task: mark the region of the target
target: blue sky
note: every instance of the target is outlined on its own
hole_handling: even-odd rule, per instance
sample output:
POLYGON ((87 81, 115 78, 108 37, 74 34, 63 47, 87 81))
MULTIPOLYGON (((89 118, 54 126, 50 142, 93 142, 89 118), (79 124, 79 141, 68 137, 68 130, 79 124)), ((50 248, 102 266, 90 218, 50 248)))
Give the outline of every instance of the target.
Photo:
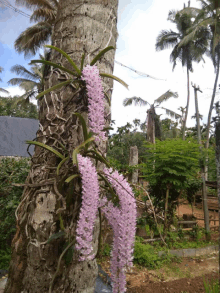
MULTIPOLYGON (((122 102, 127 97, 138 96, 146 100, 151 103, 162 94, 168 90, 178 92, 180 98, 176 99, 171 99, 163 104, 163 106, 179 113, 178 107, 185 107, 187 94, 186 81, 186 68, 182 68, 181 64, 176 65, 176 70, 172 71, 172 65, 169 61, 170 49, 165 50, 161 52, 156 52, 155 47, 156 37, 162 29, 171 29, 175 30, 175 26, 166 20, 170 9, 182 9, 184 1, 180 0, 169 0, 165 1, 157 0, 119 0, 118 15, 118 30, 119 36, 116 47, 116 53, 115 60, 129 67, 139 71, 164 80, 155 80, 151 78, 142 77, 130 70, 115 63, 114 74, 124 80, 129 86, 129 91, 119 84, 114 81, 114 88, 112 98, 112 117, 116 122, 116 126, 122 126, 138 117, 143 123, 145 119, 147 107, 123 107, 122 102)), ((1 75, 3 82, 0 83, 0 87, 7 89, 12 95, 24 93, 18 87, 12 86, 8 86, 7 81, 16 76, 10 72, 11 65, 20 64, 28 68, 28 64, 31 59, 38 59, 38 54, 28 59, 24 59, 23 54, 18 54, 14 49, 14 42, 21 32, 31 25, 29 18, 23 16, 8 8, 6 8, 0 3, 0 65, 5 69, 1 75)), ((207 123, 208 110, 215 76, 213 67, 211 61, 205 57, 206 64, 194 64, 194 73, 190 75, 190 82, 198 84, 203 92, 198 94, 199 102, 199 108, 200 114, 204 115, 203 123, 207 123)), ((190 106, 187 127, 194 126, 196 121, 190 118, 195 113, 194 92, 191 86, 190 106)), ((31 16, 31 11, 26 9, 22 6, 17 7, 31 16)), ((191 6, 199 7, 197 0, 191 0, 191 6)), ((160 118, 166 118, 164 111, 158 109, 157 114, 163 114, 160 118)), ((0 0, 3 2, 9 1, 15 7, 15 0, 0 0)), ((189 1, 185 1, 186 5, 189 1)))

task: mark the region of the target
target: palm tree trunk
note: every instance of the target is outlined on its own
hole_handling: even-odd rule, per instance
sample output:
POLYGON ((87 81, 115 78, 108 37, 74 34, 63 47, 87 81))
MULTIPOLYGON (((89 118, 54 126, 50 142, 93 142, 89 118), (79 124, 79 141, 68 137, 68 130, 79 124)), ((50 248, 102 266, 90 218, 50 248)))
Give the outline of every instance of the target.
MULTIPOLYGON (((71 159, 65 163, 60 170, 60 175, 56 176, 56 168, 60 160, 52 153, 37 146, 33 157, 30 171, 26 181, 27 186, 25 186, 20 205, 17 211, 17 231, 12 243, 12 258, 10 263, 8 279, 4 293, 48 293, 50 286, 53 293, 65 293, 69 292, 88 293, 93 293, 98 270, 96 260, 78 262, 78 254, 74 251, 69 264, 61 258, 60 267, 51 288, 52 281, 58 266, 59 259, 64 248, 65 239, 59 238, 46 244, 48 238, 53 234, 59 232, 63 226, 67 236, 67 240, 71 241, 74 237, 81 203, 81 186, 78 178, 72 180, 70 184, 62 184, 61 179, 65 179, 76 171, 71 159), (56 212, 60 206, 60 212, 56 212)), ((85 50, 87 54, 93 51, 90 55, 90 61, 101 50, 110 45, 116 47, 117 31, 117 12, 118 4, 117 0, 90 1, 85 3, 80 0, 59 1, 59 8, 52 38, 52 43, 57 47, 67 52, 77 65, 80 66, 80 58, 85 50)), ((53 146, 62 152, 57 140, 65 146, 71 158, 73 149, 83 142, 83 133, 81 125, 72 112, 81 112, 83 116, 88 122, 87 109, 83 96, 80 92, 73 99, 74 88, 69 86, 45 95, 40 101, 39 119, 40 127, 37 133, 37 141, 53 146)), ((112 74, 114 63, 114 51, 109 51, 98 65, 101 70, 112 74)), ((50 73, 45 79, 45 89, 55 85, 60 82, 61 72, 53 68, 50 73)), ((93 235, 93 248, 97 253, 99 230, 99 218, 97 217, 93 235)), ((67 62, 63 56, 53 50, 51 56, 51 61, 66 66, 67 62)), ((108 79, 104 79, 104 87, 113 88, 113 82, 108 79)), ((99 149, 105 156, 106 150, 106 144, 100 144, 99 149)), ((110 110, 106 103, 106 113, 110 114, 110 110)), ((89 58, 85 58, 85 65, 88 64, 89 58)))
POLYGON ((219 58, 220 53, 220 49, 218 49, 217 63, 216 74, 213 90, 212 97, 209 110, 207 125, 206 142, 206 149, 210 148, 209 147, 209 134, 211 123, 211 118, 213 106, 215 98, 216 90, 218 81, 219 73, 219 64, 220 58, 219 58))
POLYGON ((186 125, 188 113, 189 106, 190 94, 189 76, 189 69, 187 65, 187 103, 186 107, 185 118, 183 124, 183 128, 182 139, 185 140, 185 135, 186 125))

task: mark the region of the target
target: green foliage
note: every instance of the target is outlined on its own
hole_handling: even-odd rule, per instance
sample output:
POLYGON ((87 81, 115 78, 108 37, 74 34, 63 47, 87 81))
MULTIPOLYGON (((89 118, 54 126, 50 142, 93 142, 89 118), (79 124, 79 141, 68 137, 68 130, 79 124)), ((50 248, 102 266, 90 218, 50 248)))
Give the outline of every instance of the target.
POLYGON ((15 234, 16 230, 16 226, 15 211, 20 201, 22 195, 23 189, 22 187, 17 187, 10 185, 13 183, 25 183, 30 167, 27 163, 31 160, 28 158, 23 158, 17 162, 13 157, 13 159, 7 158, 3 158, 1 162, 0 179, 0 258, 1 268, 3 268, 2 265, 8 267, 10 258, 10 250, 11 242, 15 234))
POLYGON ((107 256, 109 257, 111 253, 112 248, 111 247, 109 244, 105 243, 104 243, 99 254, 101 258, 102 257, 107 256))
POLYGON ((134 253, 134 263, 138 264, 149 269, 153 269, 160 268, 163 264, 168 263, 169 263, 173 260, 177 258, 176 257, 171 255, 168 253, 160 257, 158 255, 158 250, 155 249, 152 245, 148 244, 144 244, 140 242, 140 239, 137 239, 139 240, 135 242, 134 253))
POLYGON ((199 165, 198 162, 200 155, 199 151, 199 147, 197 143, 189 140, 184 141, 180 139, 169 140, 161 141, 157 140, 155 145, 149 144, 145 144, 147 153, 145 156, 147 162, 142 164, 143 177, 152 184, 156 184, 159 180, 162 188, 166 189, 168 183, 171 188, 178 190, 184 189, 187 185, 187 179, 193 178, 193 176, 198 170, 199 165))
POLYGON ((19 96, 15 96, 13 97, 0 97, 0 116, 5 116, 16 117, 27 118, 38 119, 38 113, 37 106, 31 103, 22 105, 23 104, 19 104, 15 106, 15 102, 20 98, 19 96))
POLYGON ((134 120, 134 126, 133 126, 129 123, 122 127, 118 127, 117 132, 110 136, 109 135, 107 158, 113 167, 122 172, 130 172, 129 166, 129 159, 130 147, 136 145, 138 149, 139 155, 139 157, 144 155, 145 149, 143 145, 146 140, 146 136, 147 135, 142 132, 137 132, 136 130, 135 124, 136 120, 134 120), (130 130, 134 127, 133 131, 130 130))
POLYGON ((210 283, 203 278, 204 287, 205 289, 205 293, 218 293, 220 288, 219 280, 217 279, 212 279, 210 283))
POLYGON ((6 270, 8 270, 10 261, 11 259, 11 249, 12 248, 8 247, 5 249, 0 249, 0 259, 1 269, 6 270))

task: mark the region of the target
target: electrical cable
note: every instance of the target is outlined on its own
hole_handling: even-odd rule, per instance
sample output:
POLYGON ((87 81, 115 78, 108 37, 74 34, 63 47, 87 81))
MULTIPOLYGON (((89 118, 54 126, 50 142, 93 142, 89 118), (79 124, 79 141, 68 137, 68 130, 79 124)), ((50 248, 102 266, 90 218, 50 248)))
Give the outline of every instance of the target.
POLYGON ((116 63, 120 65, 128 68, 136 73, 141 76, 148 77, 149 77, 156 80, 162 80, 166 81, 167 80, 163 79, 156 78, 147 74, 143 73, 128 67, 115 60, 116 63))
POLYGON ((2 3, 2 5, 13 10, 18 13, 28 18, 32 17, 31 16, 17 8, 16 8, 10 4, 7 0, 0 0, 0 3, 2 3))

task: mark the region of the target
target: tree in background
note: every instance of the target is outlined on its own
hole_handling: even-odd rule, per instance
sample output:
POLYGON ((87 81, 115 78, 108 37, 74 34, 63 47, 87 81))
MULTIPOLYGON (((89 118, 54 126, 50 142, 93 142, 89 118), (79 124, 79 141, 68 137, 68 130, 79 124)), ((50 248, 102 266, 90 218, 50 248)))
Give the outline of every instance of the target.
POLYGON ((172 222, 174 214, 181 191, 187 188, 189 179, 194 178, 194 175, 199 172, 199 159, 200 157, 199 146, 194 140, 171 139, 173 140, 168 139, 164 141, 157 140, 155 145, 149 144, 145 144, 146 149, 145 162, 141 165, 142 177, 149 182, 149 189, 150 193, 153 198, 155 207, 159 208, 164 211, 165 226, 164 229, 166 232, 172 222))
POLYGON ((160 104, 165 101, 172 97, 177 98, 178 94, 169 90, 159 97, 159 98, 155 99, 153 104, 151 104, 145 100, 139 97, 135 97, 129 98, 124 99, 123 104, 124 106, 128 106, 133 104, 134 102, 134 105, 143 106, 149 105, 151 107, 150 108, 147 112, 147 140, 152 143, 154 144, 155 142, 155 130, 161 127, 158 124, 158 115, 156 115, 155 108, 161 108, 165 110, 166 110, 166 114, 170 115, 171 117, 175 117, 175 119, 181 118, 181 116, 173 111, 163 107, 159 107, 160 104))
POLYGON ((214 103, 219 74, 220 52, 220 23, 219 16, 220 2, 217 0, 199 0, 201 5, 201 9, 193 8, 187 8, 182 11, 186 13, 192 14, 192 11, 196 11, 195 18, 194 22, 190 28, 188 28, 187 33, 184 37, 179 44, 179 48, 180 47, 188 46, 191 42, 195 42, 199 38, 201 34, 205 31, 207 32, 205 37, 209 40, 209 49, 206 54, 211 58, 214 68, 216 74, 214 83, 213 90, 209 111, 207 124, 206 143, 207 150, 209 146, 209 135, 211 124, 211 119, 214 103))
POLYGON ((42 45, 48 43, 51 38, 57 13, 59 2, 58 0, 16 0, 15 3, 24 5, 26 8, 34 10, 30 18, 30 22, 38 22, 30 27, 20 34, 18 38, 16 39, 14 44, 15 50, 19 53, 24 53, 24 57, 29 57, 35 55, 42 45))
POLYGON ((27 118, 38 119, 38 113, 37 106, 32 103, 24 104, 25 105, 19 104, 18 103, 19 99, 20 101, 20 97, 18 96, 13 96, 15 97, 8 96, 10 97, 0 97, 0 116, 5 116, 16 117, 27 118))
POLYGON ((196 40, 192 40, 188 43, 184 45, 179 46, 181 42, 187 34, 188 29, 192 27, 192 19, 195 15, 195 11, 193 9, 190 13, 186 13, 174 11, 170 11, 168 16, 168 20, 175 24, 177 28, 177 32, 170 30, 162 30, 158 36, 156 42, 156 50, 158 51, 163 50, 167 48, 172 47, 173 49, 170 55, 170 60, 173 64, 173 71, 178 61, 182 62, 182 66, 186 66, 187 70, 187 102, 185 116, 183 122, 183 127, 182 131, 183 139, 185 139, 185 132, 189 106, 190 94, 189 71, 193 72, 192 61, 199 62, 203 59, 203 55, 207 48, 208 41, 207 38, 207 31, 201 31, 198 35, 196 40))
MULTIPOLYGON (((0 88, 0 92, 8 93, 8 91, 2 88, 0 88)), ((0 65, 0 73, 4 70, 0 65)), ((1 81, 2 81, 1 77, 0 80, 1 81)))
MULTIPOLYGON (((20 65, 15 65, 11 68, 11 72, 16 74, 22 76, 22 78, 13 78, 8 81, 8 84, 13 85, 17 85, 23 90, 25 90, 25 93, 18 99, 14 100, 15 102, 14 107, 18 104, 26 105, 30 103, 30 99, 35 97, 44 90, 44 76, 47 69, 48 71, 48 66, 44 64, 35 64, 33 65, 32 65, 30 70, 26 69, 24 66, 20 65)), ((47 60, 48 56, 50 55, 50 51, 44 51, 44 56, 40 54, 40 59, 43 60, 47 60)))
POLYGON ((129 123, 122 127, 117 127, 117 132, 111 135, 109 135, 108 146, 107 158, 111 164, 115 168, 126 175, 129 170, 130 170, 129 165, 129 155, 130 147, 135 146, 139 147, 138 148, 139 158, 139 163, 142 161, 141 157, 144 155, 145 149, 143 145, 146 139, 146 134, 142 132, 138 132, 136 127, 138 126, 137 123, 138 118, 133 121, 133 126, 129 123))

